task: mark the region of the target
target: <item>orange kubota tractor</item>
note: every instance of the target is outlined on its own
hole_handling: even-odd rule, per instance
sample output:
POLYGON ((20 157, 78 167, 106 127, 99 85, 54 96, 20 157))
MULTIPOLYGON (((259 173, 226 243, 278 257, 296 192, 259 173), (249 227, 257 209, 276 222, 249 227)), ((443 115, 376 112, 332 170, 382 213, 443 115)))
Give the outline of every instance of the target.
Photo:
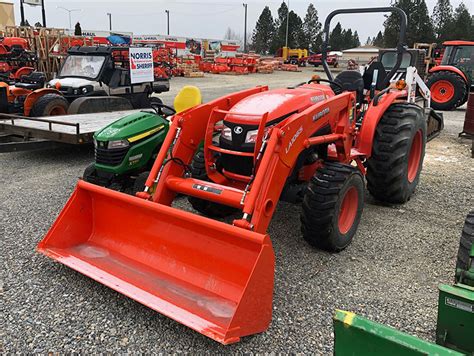
POLYGON ((331 251, 339 251, 348 246, 357 230, 364 203, 364 175, 368 182, 368 189, 378 200, 389 203, 402 203, 408 200, 418 184, 422 167, 427 133, 427 112, 411 102, 404 83, 391 84, 390 80, 400 67, 405 48, 406 14, 397 8, 338 10, 329 14, 324 27, 323 63, 329 80, 316 79, 290 88, 271 90, 262 86, 231 94, 174 115, 169 131, 146 182, 144 191, 132 196, 80 181, 70 199, 44 239, 37 245, 40 252, 223 344, 234 343, 244 336, 265 331, 271 322, 275 257, 267 229, 279 200, 302 201, 301 227, 303 236, 311 245, 331 251), (357 71, 346 71, 333 78, 326 62, 330 21, 337 14, 395 12, 402 18, 396 66, 387 74, 377 63, 365 72, 368 85, 364 89, 364 77, 357 71), (179 194, 187 195, 193 207, 205 216, 181 210, 171 205, 179 194), (209 218, 234 213, 236 217, 231 224, 209 218))

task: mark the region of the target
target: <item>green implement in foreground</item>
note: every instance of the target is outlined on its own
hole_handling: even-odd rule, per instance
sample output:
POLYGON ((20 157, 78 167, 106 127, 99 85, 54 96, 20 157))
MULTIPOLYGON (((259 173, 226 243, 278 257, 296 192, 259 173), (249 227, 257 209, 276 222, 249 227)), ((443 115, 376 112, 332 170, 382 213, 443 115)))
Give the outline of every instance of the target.
POLYGON ((416 337, 387 326, 374 322, 350 312, 340 310, 336 310, 334 317, 334 330, 335 338, 334 349, 335 355, 362 355, 366 356, 375 355, 393 356, 406 355, 463 355, 463 354, 438 345, 427 342, 416 337))
POLYGON ((437 320, 436 341, 437 345, 431 343, 389 327, 374 322, 346 311, 336 310, 334 317, 334 328, 335 338, 334 347, 336 355, 470 355, 474 355, 474 210, 467 215, 460 240, 457 258, 455 278, 456 283, 452 286, 443 284, 439 286, 438 316, 437 320))

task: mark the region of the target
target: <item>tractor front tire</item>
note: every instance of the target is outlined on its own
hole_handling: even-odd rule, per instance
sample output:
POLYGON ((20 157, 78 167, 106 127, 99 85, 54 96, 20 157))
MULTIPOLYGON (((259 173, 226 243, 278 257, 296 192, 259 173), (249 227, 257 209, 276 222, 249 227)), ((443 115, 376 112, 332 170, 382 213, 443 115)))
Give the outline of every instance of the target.
POLYGON ((469 263, 471 247, 474 245, 474 210, 471 210, 467 216, 463 227, 457 256, 456 269, 469 270, 469 263))
POLYGON ((88 181, 86 182, 91 182, 91 178, 96 176, 97 172, 97 170, 95 167, 95 163, 92 163, 88 165, 84 171, 83 176, 83 180, 88 181))
POLYGON ((409 200, 418 184, 425 154, 426 138, 426 132, 427 128, 423 110, 415 104, 397 103, 391 105, 383 115, 377 126, 373 141, 372 155, 367 162, 367 187, 372 196, 382 202, 392 204, 402 204, 409 200))
MULTIPOLYGON (((206 216, 216 218, 222 218, 231 215, 237 211, 235 208, 190 196, 189 195, 188 200, 192 207, 197 211, 206 216)), ((201 148, 196 154, 193 159, 192 163, 191 168, 192 177, 198 179, 205 181, 209 181, 209 179, 206 172, 205 165, 204 151, 201 148)))
POLYGON ((468 89, 466 81, 456 73, 448 71, 438 71, 429 76, 426 83, 431 92, 431 107, 436 110, 453 110, 462 105, 467 101, 468 93, 468 89))
POLYGON ((131 195, 135 196, 137 192, 143 192, 145 188, 145 184, 148 177, 150 173, 149 171, 144 171, 137 176, 133 184, 131 195))
POLYGON ((58 116, 56 115, 66 115, 68 110, 69 104, 67 100, 62 96, 58 94, 50 94, 46 94, 38 98, 32 107, 30 114, 31 117, 58 116))
POLYGON ((358 228, 364 205, 364 180, 358 169, 349 165, 328 162, 317 171, 307 186, 302 206, 301 227, 303 237, 310 245, 327 251, 338 252, 347 247, 351 242, 358 228))

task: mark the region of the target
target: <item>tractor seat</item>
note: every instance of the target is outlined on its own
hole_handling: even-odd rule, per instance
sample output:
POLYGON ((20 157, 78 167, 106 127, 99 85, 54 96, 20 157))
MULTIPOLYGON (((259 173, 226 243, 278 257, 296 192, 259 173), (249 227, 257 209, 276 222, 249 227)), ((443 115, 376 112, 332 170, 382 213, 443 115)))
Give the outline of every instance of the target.
POLYGON ((176 96, 174 100, 174 107, 177 113, 183 112, 188 109, 201 104, 202 102, 202 97, 199 88, 192 86, 184 86, 179 92, 176 96))
POLYGON ((45 74, 41 72, 33 72, 28 75, 23 75, 20 79, 21 81, 16 83, 15 86, 16 87, 31 90, 36 90, 42 88, 43 88, 44 84, 46 80, 45 74))
MULTIPOLYGON (((334 81, 342 86, 343 91, 355 91, 357 96, 357 101, 361 102, 363 95, 364 83, 362 75, 358 71, 352 70, 345 70, 340 73, 335 77, 334 81)), ((330 85, 336 95, 340 94, 341 90, 338 86, 334 85, 330 85)))
POLYGON ((364 87, 366 90, 370 90, 372 84, 374 73, 377 69, 378 71, 377 78, 375 88, 377 90, 381 90, 385 89, 385 80, 387 76, 386 70, 384 66, 381 62, 376 61, 376 62, 371 63, 364 73, 363 77, 364 87))
POLYGON ((35 90, 43 88, 44 83, 35 83, 17 82, 19 83, 15 83, 15 87, 30 90, 35 90))

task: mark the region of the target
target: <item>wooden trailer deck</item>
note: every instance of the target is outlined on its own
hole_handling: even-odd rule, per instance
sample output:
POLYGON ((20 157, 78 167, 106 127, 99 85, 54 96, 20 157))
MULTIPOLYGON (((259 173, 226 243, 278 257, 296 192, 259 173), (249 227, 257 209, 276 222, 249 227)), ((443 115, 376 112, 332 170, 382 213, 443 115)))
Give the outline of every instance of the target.
POLYGON ((93 139, 93 134, 98 130, 126 115, 139 111, 140 110, 128 110, 126 111, 119 111, 87 114, 65 115, 60 116, 32 118, 9 114, 0 114, 0 152, 41 149, 51 147, 60 144, 71 144, 78 145, 91 143, 93 139))

